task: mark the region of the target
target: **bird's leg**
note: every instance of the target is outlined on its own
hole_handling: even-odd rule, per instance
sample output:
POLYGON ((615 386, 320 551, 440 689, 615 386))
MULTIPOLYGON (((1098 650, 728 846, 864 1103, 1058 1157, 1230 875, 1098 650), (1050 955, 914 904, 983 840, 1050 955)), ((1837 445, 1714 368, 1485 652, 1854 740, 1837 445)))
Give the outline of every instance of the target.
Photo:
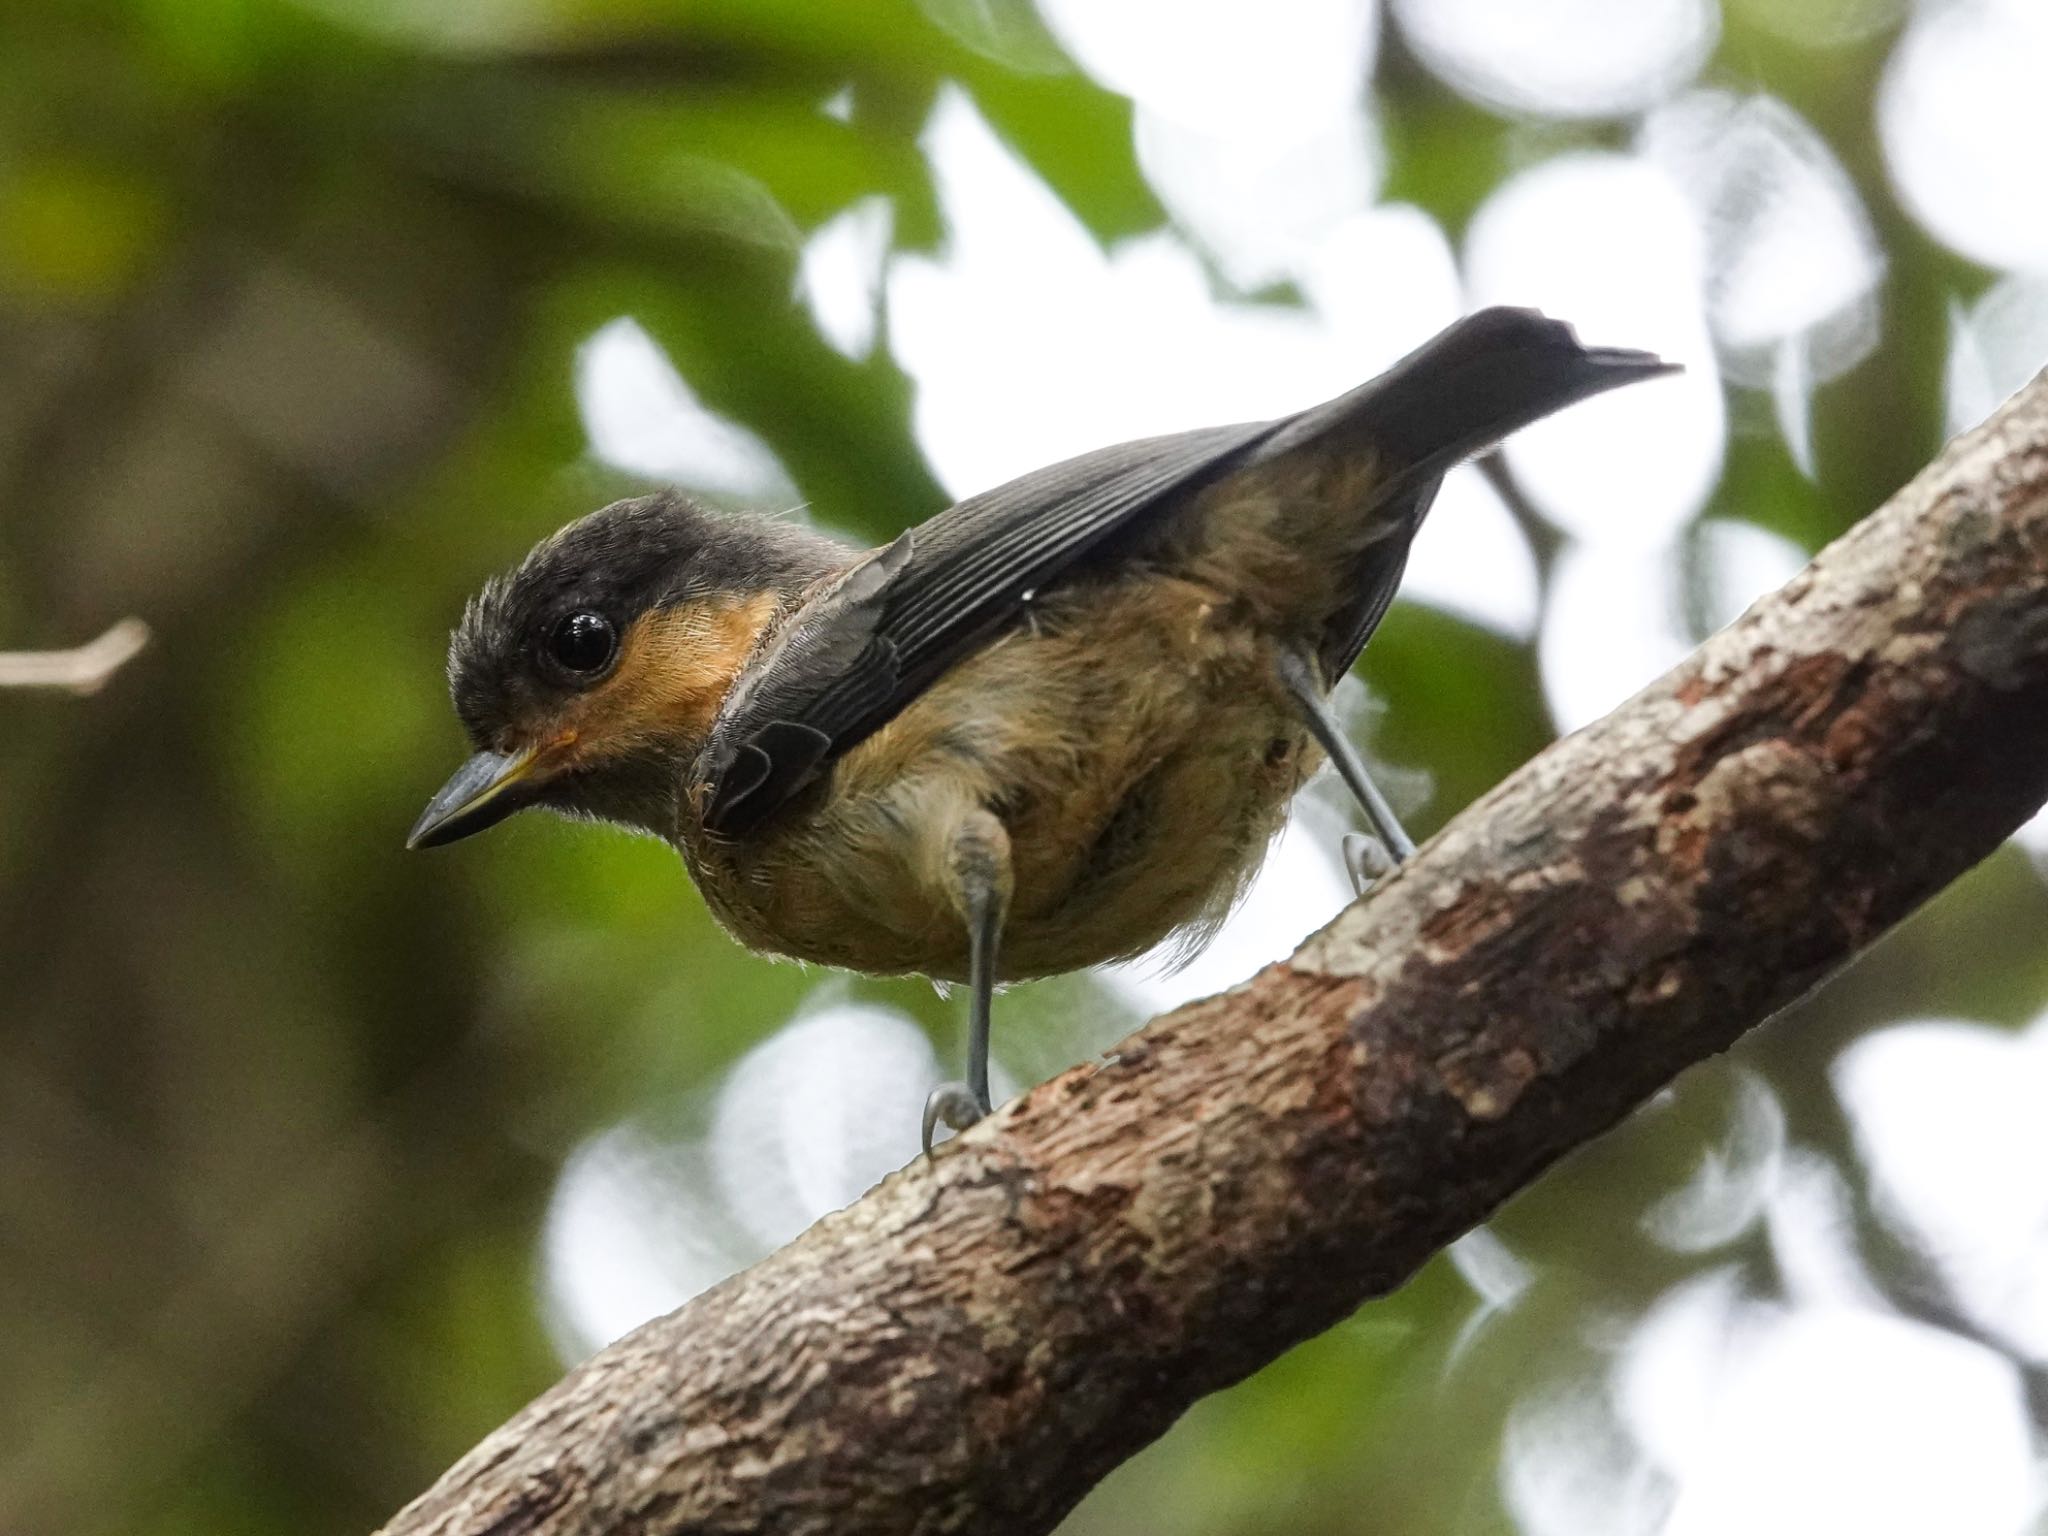
POLYGON ((1411 857, 1416 847, 1369 774, 1363 760, 1330 709, 1313 663, 1297 651, 1282 649, 1276 662, 1280 679, 1301 710, 1306 725, 1350 789, 1373 829, 1373 838, 1345 841, 1345 859, 1356 889, 1363 895, 1377 877, 1411 857))
POLYGON ((956 824, 946 848, 942 873, 950 897, 966 925, 969 941, 969 979, 971 992, 966 1082, 944 1082, 929 1095, 923 1115, 922 1144, 927 1156, 932 1150, 934 1130, 940 1121, 959 1132, 992 1111, 989 1083, 989 1049, 992 1000, 1000 935, 1012 887, 1009 837, 999 818, 984 808, 975 808, 956 824))
POLYGON ((1362 896, 1395 867, 1394 861, 1385 844, 1377 836, 1353 831, 1345 833, 1340 842, 1341 857, 1356 894, 1362 896))

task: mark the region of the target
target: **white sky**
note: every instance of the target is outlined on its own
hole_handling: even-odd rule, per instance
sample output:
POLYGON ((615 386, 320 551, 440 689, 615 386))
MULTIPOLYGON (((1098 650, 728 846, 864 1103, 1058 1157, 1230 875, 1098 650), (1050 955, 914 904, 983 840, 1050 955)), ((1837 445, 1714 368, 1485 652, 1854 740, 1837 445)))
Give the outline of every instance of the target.
POLYGON ((1718 37, 1718 10, 1711 0, 1546 0, 1538 6, 1523 0, 1393 0, 1408 42, 1441 77, 1478 101, 1526 113, 1563 118, 1620 116, 1654 105, 1694 76, 1718 37))

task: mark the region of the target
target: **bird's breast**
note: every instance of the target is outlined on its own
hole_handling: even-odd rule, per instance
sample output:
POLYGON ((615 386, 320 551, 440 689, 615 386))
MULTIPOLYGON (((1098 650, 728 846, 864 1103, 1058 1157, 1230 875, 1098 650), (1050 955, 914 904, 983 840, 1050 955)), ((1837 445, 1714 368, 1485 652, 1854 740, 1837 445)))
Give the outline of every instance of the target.
POLYGON ((934 844, 964 805, 993 809, 1010 833, 1014 887, 998 960, 1005 979, 1051 974, 1140 953, 1178 930, 1219 918, 1261 858, 1316 755, 1274 673, 1273 641, 1246 622, 1240 604, 1202 583, 1150 574, 1069 589, 947 673, 888 724, 837 762, 820 788, 741 841, 685 837, 685 852, 711 907, 744 943, 773 953, 865 971, 965 977, 967 941, 934 844))

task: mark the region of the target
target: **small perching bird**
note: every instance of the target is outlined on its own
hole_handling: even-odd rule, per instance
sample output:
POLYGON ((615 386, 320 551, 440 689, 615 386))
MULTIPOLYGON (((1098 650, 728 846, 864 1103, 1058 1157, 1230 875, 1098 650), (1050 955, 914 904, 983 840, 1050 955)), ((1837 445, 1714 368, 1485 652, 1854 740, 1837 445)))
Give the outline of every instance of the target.
POLYGON ((1328 754, 1394 859, 1413 849, 1325 703, 1388 610, 1413 538, 1447 470, 1529 422, 1597 393, 1673 370, 1648 352, 1582 346, 1566 324, 1500 307, 1468 316, 1377 378, 1333 401, 1277 421, 1200 430, 1109 447, 1039 471, 946 510, 880 549, 862 552, 784 522, 715 514, 673 493, 618 502, 565 527, 469 603, 448 658, 454 703, 476 750, 419 817, 408 846, 448 843, 530 804, 642 828, 678 846, 713 913, 749 948, 850 969, 970 982, 968 1080, 936 1089, 924 1115, 926 1149, 939 1120, 961 1129, 989 1111, 988 1043, 993 986, 1133 956, 1177 932, 1216 924, 1255 871, 1295 792, 1328 754))

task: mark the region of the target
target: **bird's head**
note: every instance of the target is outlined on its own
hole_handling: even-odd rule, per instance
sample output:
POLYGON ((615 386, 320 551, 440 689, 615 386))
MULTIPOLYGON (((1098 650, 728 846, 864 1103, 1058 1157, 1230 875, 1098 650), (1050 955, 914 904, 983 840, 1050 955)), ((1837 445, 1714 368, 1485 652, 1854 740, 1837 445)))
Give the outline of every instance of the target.
POLYGON ((666 836, 674 834, 678 790, 732 683, 760 636, 793 593, 846 557, 845 552, 813 532, 769 519, 720 515, 671 492, 614 503, 573 523, 535 547, 515 569, 488 582, 468 604, 452 637, 448 665, 451 695, 474 752, 430 802, 408 835, 407 847, 437 846, 477 832, 530 805, 621 823, 666 836))

